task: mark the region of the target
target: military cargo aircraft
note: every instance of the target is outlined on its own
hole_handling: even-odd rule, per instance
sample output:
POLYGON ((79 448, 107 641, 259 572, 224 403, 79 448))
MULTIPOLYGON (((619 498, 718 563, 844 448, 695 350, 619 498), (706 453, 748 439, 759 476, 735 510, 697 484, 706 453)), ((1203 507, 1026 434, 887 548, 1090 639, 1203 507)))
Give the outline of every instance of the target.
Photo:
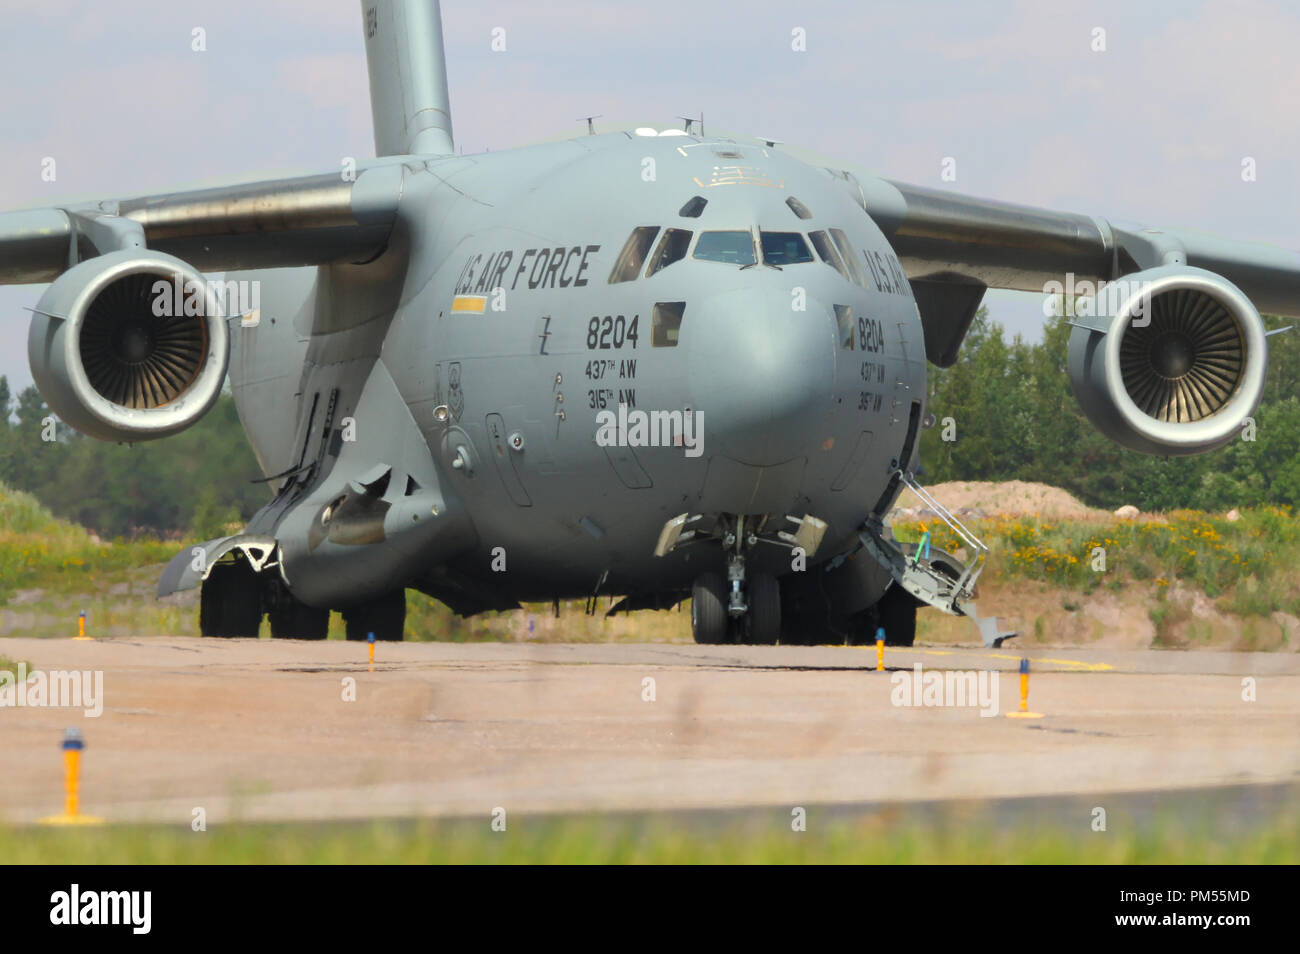
POLYGON ((438 3, 418 0, 362 0, 377 159, 319 175, 0 214, 0 282, 51 283, 34 311, 28 344, 32 374, 47 403, 67 425, 98 439, 127 443, 162 438, 196 423, 215 402, 227 379, 272 497, 241 533, 184 548, 162 573, 160 596, 200 585, 200 629, 205 636, 255 636, 265 615, 273 637, 325 638, 330 611, 342 611, 349 638, 402 639, 408 587, 467 615, 538 601, 619 596, 613 611, 674 607, 690 597, 694 639, 702 643, 857 642, 912 643, 918 605, 972 618, 990 646, 1009 636, 974 603, 987 548, 916 482, 918 433, 926 426, 926 363, 949 367, 988 287, 1044 292, 1053 283, 1109 283, 1073 321, 1068 373, 1085 414, 1117 443, 1151 454, 1189 456, 1233 441, 1260 401, 1269 350, 1260 311, 1300 316, 1300 259, 1287 250, 971 198, 882 179, 863 170, 801 161, 773 140, 706 136, 703 126, 611 132, 482 155, 455 154, 438 3), (901 491, 911 485, 960 538, 957 553, 895 539, 885 518, 901 491), (255 307, 230 290, 243 282, 260 290, 255 307))

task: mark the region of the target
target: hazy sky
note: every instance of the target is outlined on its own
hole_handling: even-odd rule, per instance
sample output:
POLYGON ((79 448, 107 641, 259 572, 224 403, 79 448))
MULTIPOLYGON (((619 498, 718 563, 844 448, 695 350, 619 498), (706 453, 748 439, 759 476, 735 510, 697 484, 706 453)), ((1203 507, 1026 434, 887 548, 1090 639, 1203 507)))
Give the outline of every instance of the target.
MULTIPOLYGON (((613 2, 448 0, 443 9, 456 141, 468 153, 584 131, 577 116, 669 124, 679 115, 704 113, 708 125, 784 140, 905 181, 1132 222, 1193 228, 1300 247, 1300 68, 1300 8, 1280 0, 1088 2, 989 0, 816 3, 613 2), (956 159, 956 182, 939 180, 944 157, 956 159), (1242 181, 1243 157, 1255 160, 1258 181, 1242 181), (806 31, 807 52, 790 49, 793 29, 806 31), (493 53, 490 36, 504 27, 507 50, 493 53), (1101 28, 1106 50, 1092 50, 1101 28)), ((342 0, 118 0, 100 5, 78 0, 0 0, 0 210, 49 204, 66 199, 141 194, 258 170, 337 171, 341 157, 373 154, 359 3, 342 0), (57 181, 41 181, 43 158, 55 158, 57 181), (191 50, 194 28, 205 30, 206 52, 191 50)), ((27 316, 40 287, 0 288, 0 372, 19 388, 31 382, 26 359, 27 316)), ((990 293, 990 313, 1014 331, 1036 335, 1042 301, 1016 293, 990 293)))

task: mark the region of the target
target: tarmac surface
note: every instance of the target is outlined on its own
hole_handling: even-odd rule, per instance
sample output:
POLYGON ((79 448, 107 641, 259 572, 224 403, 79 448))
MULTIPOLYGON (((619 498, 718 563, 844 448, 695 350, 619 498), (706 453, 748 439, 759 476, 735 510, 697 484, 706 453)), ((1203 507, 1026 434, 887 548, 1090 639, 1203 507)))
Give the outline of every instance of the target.
POLYGON ((81 811, 112 820, 189 824, 194 808, 203 808, 209 825, 238 820, 354 820, 378 817, 487 816, 498 806, 513 812, 670 811, 987 799, 1267 786, 1293 792, 1300 773, 1300 654, 1046 648, 888 648, 879 673, 874 647, 707 647, 675 644, 379 643, 371 672, 365 643, 158 638, 92 640, 7 639, 0 651, 36 671, 102 671, 102 715, 90 718, 80 709, 0 705, 0 821, 26 823, 61 811, 64 795, 62 733, 75 725, 85 738, 81 778, 81 811), (990 711, 995 683, 997 715, 984 717, 979 705, 898 705, 903 689, 926 684, 922 671, 998 671, 985 682, 984 711, 990 711), (1031 660, 1029 708, 1043 718, 1005 718, 1019 706, 1018 665, 1022 655, 1031 660))

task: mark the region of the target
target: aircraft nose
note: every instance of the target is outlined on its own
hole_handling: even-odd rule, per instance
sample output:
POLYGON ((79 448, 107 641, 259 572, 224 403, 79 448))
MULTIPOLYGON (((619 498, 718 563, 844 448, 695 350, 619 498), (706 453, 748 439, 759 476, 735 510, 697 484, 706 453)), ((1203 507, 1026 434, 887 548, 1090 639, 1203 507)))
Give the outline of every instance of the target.
POLYGON ((826 436, 823 432, 833 414, 836 342, 831 308, 809 297, 804 310, 795 310, 790 292, 738 290, 713 296, 694 308, 688 307, 681 341, 689 347, 690 388, 695 407, 703 412, 703 450, 706 457, 718 454, 752 465, 767 466, 810 455, 826 436))

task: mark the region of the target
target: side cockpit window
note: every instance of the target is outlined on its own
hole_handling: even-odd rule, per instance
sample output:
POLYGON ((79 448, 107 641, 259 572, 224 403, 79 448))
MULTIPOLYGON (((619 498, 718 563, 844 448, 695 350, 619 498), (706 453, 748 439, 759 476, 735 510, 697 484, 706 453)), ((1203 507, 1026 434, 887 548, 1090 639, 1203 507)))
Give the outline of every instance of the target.
POLYGON ((694 259, 740 265, 755 265, 756 261, 753 237, 749 230, 737 230, 735 231, 714 231, 701 233, 693 255, 694 259))
POLYGON ((685 257, 688 248, 693 234, 690 230, 669 228, 665 230, 660 240, 649 265, 646 271, 646 278, 650 277, 685 257))
POLYGON ((861 261, 855 253, 853 247, 846 234, 841 229, 831 228, 829 232, 842 259, 848 269, 851 280, 863 288, 869 287, 866 272, 861 261))
POLYGON ((627 240, 616 261, 608 281, 612 284, 631 281, 637 278, 655 237, 659 231, 659 226, 645 226, 635 228, 627 240))
POLYGON ((843 262, 833 243, 824 231, 813 231, 808 235, 822 261, 836 270, 845 280, 850 280, 849 275, 843 262))
POLYGON ((760 241, 764 264, 782 266, 812 262, 814 259, 803 236, 796 232, 772 232, 760 230, 760 241))

